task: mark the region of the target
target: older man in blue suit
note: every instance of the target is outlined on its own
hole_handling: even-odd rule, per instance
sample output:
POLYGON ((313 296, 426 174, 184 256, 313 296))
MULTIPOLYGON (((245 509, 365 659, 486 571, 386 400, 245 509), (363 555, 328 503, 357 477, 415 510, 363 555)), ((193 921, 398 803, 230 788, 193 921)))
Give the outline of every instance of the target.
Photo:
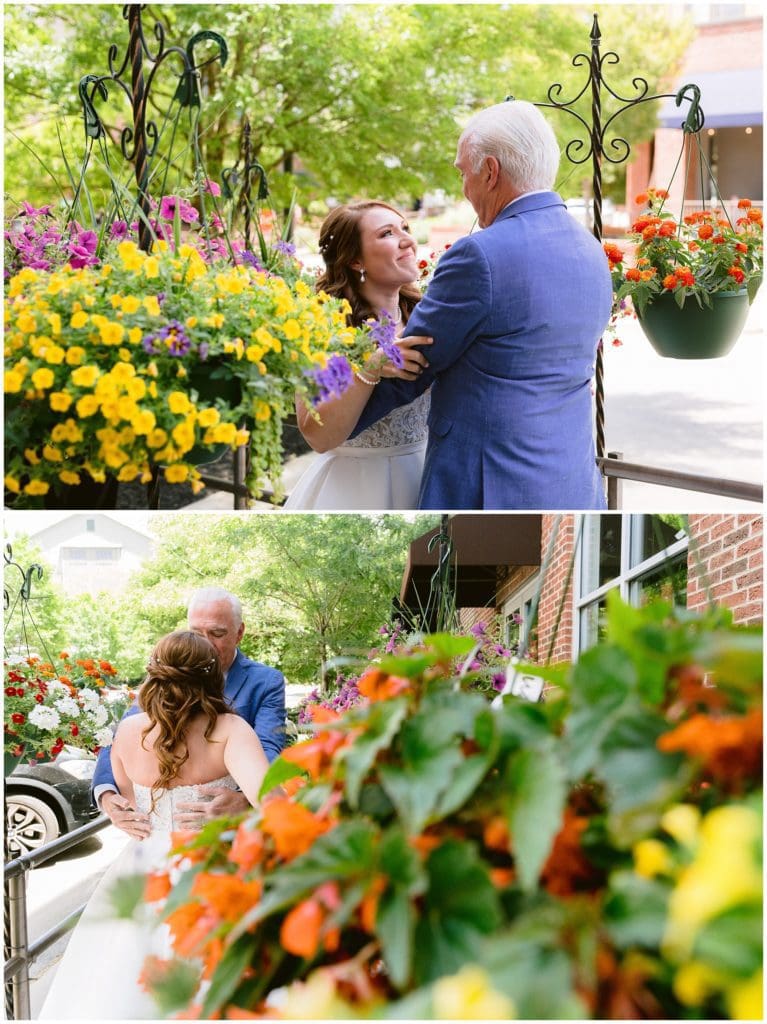
POLYGON ((552 188, 559 162, 559 148, 551 128, 534 104, 510 100, 479 112, 469 121, 460 137, 455 165, 463 178, 463 193, 477 212, 480 231, 461 238, 441 257, 428 291, 408 321, 408 336, 432 336, 434 344, 423 350, 430 367, 415 381, 385 379, 375 388, 354 431, 358 432, 433 384, 426 460, 418 507, 429 509, 604 509, 604 491, 595 458, 591 385, 597 345, 611 313, 612 290, 607 261, 597 240, 568 213, 563 201, 552 188))
MULTIPOLYGON (((188 606, 188 629, 207 638, 217 651, 225 676, 224 696, 234 711, 246 720, 256 731, 268 760, 272 761, 281 753, 285 742, 285 684, 283 675, 275 669, 247 658, 237 647, 244 633, 241 605, 237 597, 220 587, 207 587, 194 592, 188 606)), ((115 825, 136 838, 143 838, 149 834, 149 816, 139 813, 118 791, 111 768, 108 748, 100 752, 93 780, 94 799, 115 825)), ((199 826, 201 818, 240 813, 250 806, 243 794, 222 787, 202 786, 210 800, 203 802, 178 805, 185 813, 178 816, 179 828, 199 826)), ((136 713, 139 709, 135 704, 126 714, 136 713)))

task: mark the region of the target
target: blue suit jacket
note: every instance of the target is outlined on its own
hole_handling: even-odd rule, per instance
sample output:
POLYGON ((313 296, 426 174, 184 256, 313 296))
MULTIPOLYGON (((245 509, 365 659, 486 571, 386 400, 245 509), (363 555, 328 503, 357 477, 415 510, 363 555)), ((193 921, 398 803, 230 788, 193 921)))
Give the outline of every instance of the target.
POLYGON ((604 509, 604 491, 595 459, 591 384, 597 345, 611 313, 612 287, 607 261, 598 241, 568 213, 562 200, 554 191, 524 196, 502 211, 488 228, 459 239, 441 258, 427 292, 408 321, 407 334, 433 336, 434 344, 424 351, 431 368, 416 382, 384 380, 376 387, 353 433, 357 433, 396 407, 407 403, 432 384, 429 437, 418 507, 426 509, 604 509))
MULTIPOLYGON (((238 649, 226 680, 224 695, 232 710, 245 719, 255 729, 270 763, 279 755, 285 745, 285 684, 282 672, 248 658, 238 649)), ((110 748, 104 748, 99 753, 91 788, 104 784, 116 785, 112 771, 110 757, 110 748)), ((134 704, 124 715, 130 715, 139 712, 138 704, 134 704)))

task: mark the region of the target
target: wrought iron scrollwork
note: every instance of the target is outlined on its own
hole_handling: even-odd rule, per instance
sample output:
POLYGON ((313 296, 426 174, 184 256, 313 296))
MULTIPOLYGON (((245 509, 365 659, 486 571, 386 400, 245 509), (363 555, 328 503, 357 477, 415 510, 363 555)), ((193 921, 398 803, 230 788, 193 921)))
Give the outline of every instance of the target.
POLYGON ((147 116, 147 103, 158 69, 170 59, 179 62, 178 81, 172 102, 177 102, 180 109, 200 106, 199 82, 201 69, 217 60, 224 66, 228 58, 228 50, 224 38, 216 32, 205 30, 195 33, 184 48, 177 46, 166 46, 164 29, 160 21, 153 24, 154 44, 150 44, 141 21, 142 5, 124 5, 123 17, 129 24, 129 43, 120 61, 118 45, 110 44, 107 56, 108 73, 101 75, 88 74, 79 81, 78 90, 84 113, 86 138, 90 140, 105 140, 108 135, 94 104, 97 97, 104 101, 108 98, 107 84, 114 83, 130 102, 134 121, 120 132, 120 149, 124 158, 133 164, 138 192, 138 206, 141 213, 139 227, 139 246, 146 251, 151 247, 151 233, 148 222, 151 205, 149 193, 150 172, 149 163, 156 152, 162 132, 155 121, 147 116), (194 48, 203 42, 214 42, 217 47, 216 53, 198 63, 194 48), (145 78, 145 62, 151 65, 145 78))

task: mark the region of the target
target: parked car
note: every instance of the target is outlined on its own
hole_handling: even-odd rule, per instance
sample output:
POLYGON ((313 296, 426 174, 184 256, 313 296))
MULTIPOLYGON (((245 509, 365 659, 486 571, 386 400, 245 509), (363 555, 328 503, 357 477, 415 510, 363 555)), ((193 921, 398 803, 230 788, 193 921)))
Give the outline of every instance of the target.
POLYGON ((11 775, 5 778, 6 836, 6 855, 13 858, 38 848, 94 819, 99 813, 91 801, 90 788, 96 760, 85 751, 66 746, 53 762, 17 765, 11 775))

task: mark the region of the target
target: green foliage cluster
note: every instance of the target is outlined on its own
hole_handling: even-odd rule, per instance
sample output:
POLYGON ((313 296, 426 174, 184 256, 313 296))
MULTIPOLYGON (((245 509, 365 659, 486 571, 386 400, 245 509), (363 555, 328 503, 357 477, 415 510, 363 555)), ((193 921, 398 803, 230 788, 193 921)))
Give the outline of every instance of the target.
POLYGON ((761 734, 761 631, 732 627, 730 613, 715 610, 698 617, 659 602, 635 610, 610 595, 607 640, 570 666, 540 670, 557 689, 543 705, 510 698, 491 704, 463 687, 459 672, 474 640, 444 633, 373 663, 358 684, 367 701, 339 717, 322 715, 313 738, 288 749, 264 779, 262 806, 243 820, 212 822, 195 838, 179 839, 177 863, 182 872, 164 908, 183 964, 204 968, 211 983, 196 993, 200 973, 159 970, 154 983, 164 1007, 205 1018, 224 1016, 550 1019, 741 1016, 756 1005, 761 956, 760 852, 761 734), (295 795, 267 795, 277 783, 295 795))
MULTIPOLYGON (((252 126, 253 157, 265 167, 275 199, 285 205, 296 187, 301 204, 363 193, 407 202, 437 188, 457 197, 461 189, 452 163, 460 125, 472 111, 511 95, 541 102, 553 81, 563 84, 559 99, 576 96, 585 85, 586 63, 573 64, 573 54, 588 52, 593 8, 579 5, 409 4, 329 4, 148 5, 143 16, 148 37, 153 19, 163 24, 168 44, 184 46, 193 33, 206 28, 220 33, 228 43, 229 59, 223 68, 213 60, 202 69, 202 155, 207 176, 219 180, 222 169, 236 163, 245 116, 252 126)), ((121 54, 127 42, 127 26, 117 5, 6 5, 5 10, 5 184, 15 201, 50 202, 53 176, 67 190, 61 145, 72 168, 81 166, 84 139, 76 85, 85 74, 105 74, 107 42, 114 42, 121 54)), ((621 63, 608 67, 611 87, 620 95, 634 96, 632 78, 641 74, 655 92, 678 63, 691 36, 688 20, 676 19, 670 32, 667 7, 618 6, 599 9, 604 51, 619 51, 621 63)), ((657 113, 651 104, 642 104, 621 118, 619 134, 635 144, 651 136, 657 113)), ((170 60, 157 74, 150 114, 160 123, 176 85, 176 68, 170 60)), ((103 118, 113 139, 131 117, 124 101, 113 88, 103 118)), ((561 186, 565 196, 581 194, 590 163, 573 167, 563 160, 561 186)), ((168 189, 189 183, 191 152, 179 145, 174 152, 168 189)), ((581 131, 572 117, 552 113, 552 121, 563 145, 581 131)), ((622 168, 604 165, 606 195, 621 180, 622 168)), ((588 89, 580 113, 590 118, 588 89)), ((113 156, 112 171, 119 174, 119 157, 113 156)))

